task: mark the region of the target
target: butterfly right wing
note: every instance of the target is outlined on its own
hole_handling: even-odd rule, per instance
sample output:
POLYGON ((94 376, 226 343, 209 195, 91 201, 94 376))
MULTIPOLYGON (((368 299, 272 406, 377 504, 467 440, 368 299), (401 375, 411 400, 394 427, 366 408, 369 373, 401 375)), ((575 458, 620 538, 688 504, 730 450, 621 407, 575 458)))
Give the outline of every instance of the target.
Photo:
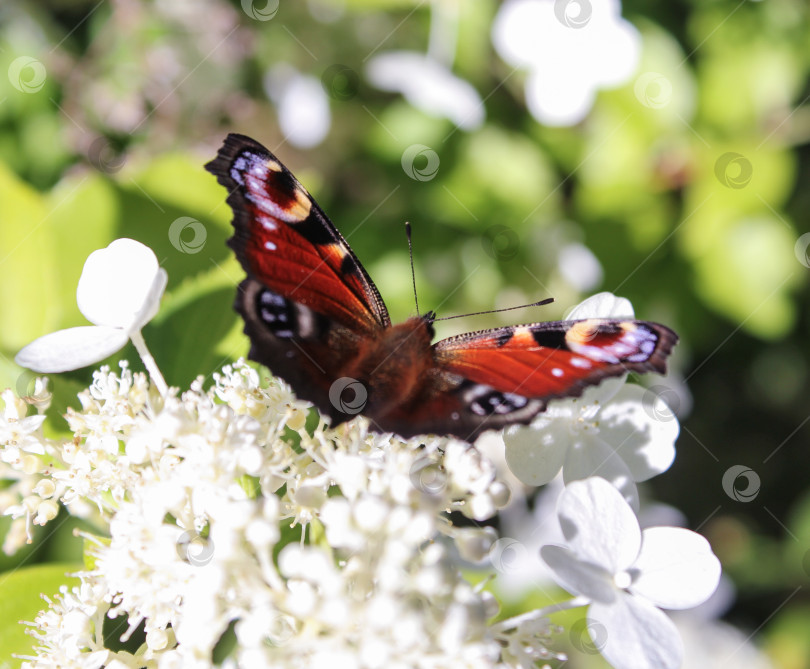
POLYGON ((409 401, 377 420, 381 427, 405 436, 429 433, 450 434, 472 442, 482 430, 502 428, 512 424, 526 424, 546 408, 550 400, 580 396, 587 387, 631 371, 665 373, 666 360, 677 340, 677 335, 665 326, 644 321, 612 319, 588 319, 586 320, 536 323, 468 333, 442 340, 433 345, 434 367, 427 373, 420 389, 409 401))

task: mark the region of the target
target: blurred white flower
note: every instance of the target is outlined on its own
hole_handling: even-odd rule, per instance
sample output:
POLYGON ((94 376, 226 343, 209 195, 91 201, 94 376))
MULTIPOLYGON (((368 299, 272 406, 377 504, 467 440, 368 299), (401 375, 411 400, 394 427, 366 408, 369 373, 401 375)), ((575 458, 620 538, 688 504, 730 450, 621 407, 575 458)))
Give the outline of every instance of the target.
POLYGON ((265 77, 265 90, 269 97, 277 105, 279 126, 286 139, 296 147, 309 148, 319 145, 326 137, 331 127, 331 114, 328 97, 320 80, 309 75, 302 74, 287 64, 281 64, 270 70, 265 77))
POLYGON ((591 291, 601 284, 604 274, 601 264, 598 259, 588 247, 578 242, 573 242, 564 246, 559 250, 558 259, 558 269, 563 278, 580 293, 591 291))
POLYGON ((641 43, 640 34, 631 24, 621 18, 621 4, 619 0, 507 0, 500 7, 493 26, 492 39, 497 51, 504 60, 515 67, 528 70, 525 93, 529 110, 539 123, 554 126, 568 126, 580 122, 590 110, 599 89, 619 86, 630 78, 638 66, 641 43))
POLYGON ((700 535, 682 528, 658 527, 641 530, 633 511, 614 487, 599 477, 594 477, 569 484, 560 497, 557 515, 567 546, 546 545, 541 550, 542 558, 551 568, 559 585, 588 602, 588 626, 590 630, 601 630, 598 646, 601 653, 617 669, 674 669, 680 666, 683 654, 682 642, 674 623, 658 608, 685 609, 695 607, 709 598, 719 583, 721 568, 707 541, 700 535))
MULTIPOLYGON (((639 385, 627 384, 624 377, 603 380, 598 386, 588 388, 581 397, 551 402, 547 410, 529 426, 512 426, 504 434, 506 460, 509 467, 522 482, 535 486, 544 485, 553 479, 562 468, 565 483, 597 475, 612 482, 634 507, 638 509, 638 493, 634 481, 643 481, 668 469, 675 457, 674 443, 679 433, 679 423, 659 396, 651 397, 649 392, 639 385)), ((584 301, 568 314, 569 319, 598 318, 633 318, 633 309, 629 301, 606 293, 600 293, 584 301)))
POLYGON ((382 90, 399 93, 412 105, 428 114, 447 118, 463 130, 474 130, 483 123, 485 116, 483 102, 474 87, 466 81, 456 76, 445 66, 430 56, 408 51, 395 51, 381 54, 372 58, 366 67, 366 75, 371 84, 382 90))
POLYGON ((70 328, 45 335, 23 348, 14 359, 18 364, 38 372, 61 372, 80 368, 100 361, 122 348, 130 338, 140 338, 140 329, 156 315, 167 281, 167 272, 160 267, 153 251, 139 242, 126 238, 113 241, 108 247, 93 252, 87 259, 77 287, 77 303, 84 316, 95 325, 70 328))

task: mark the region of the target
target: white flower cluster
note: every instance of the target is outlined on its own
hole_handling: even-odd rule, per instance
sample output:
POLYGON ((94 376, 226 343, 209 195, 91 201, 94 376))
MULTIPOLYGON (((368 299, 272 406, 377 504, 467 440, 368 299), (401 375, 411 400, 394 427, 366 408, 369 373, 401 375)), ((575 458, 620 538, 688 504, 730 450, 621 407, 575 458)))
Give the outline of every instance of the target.
MULTIPOLYGON (((379 667, 428 665, 462 667, 505 666, 502 649, 516 629, 488 623, 498 612, 497 601, 465 580, 451 556, 449 535, 469 545, 471 532, 450 526, 444 511, 455 510, 482 521, 508 502, 508 491, 487 459, 462 442, 435 439, 426 443, 368 434, 361 419, 334 431, 320 424, 310 433, 304 426, 308 409, 278 380, 262 389, 257 372, 241 362, 215 376, 215 386, 205 393, 197 382, 187 393, 163 397, 149 387, 145 375, 132 373, 124 364, 120 375, 102 367, 90 388, 80 394, 82 409, 66 416, 75 439, 61 443, 41 436, 42 415, 26 417, 27 404, 5 392, 3 476, 16 478, 3 499, 18 498, 3 509, 23 522, 43 523, 55 516, 60 500, 74 513, 90 517, 110 539, 95 539, 93 570, 81 573, 82 585, 64 592, 36 620, 40 654, 26 666, 212 667, 212 650, 231 626, 236 645, 229 661, 236 667, 379 667), (135 655, 105 648, 101 632, 104 616, 127 618, 131 634, 143 623, 146 641, 135 655), (300 526, 293 534, 287 527, 296 523, 310 527, 306 544, 300 526)), ((549 622, 535 620, 517 626, 534 657, 548 656, 549 622)))

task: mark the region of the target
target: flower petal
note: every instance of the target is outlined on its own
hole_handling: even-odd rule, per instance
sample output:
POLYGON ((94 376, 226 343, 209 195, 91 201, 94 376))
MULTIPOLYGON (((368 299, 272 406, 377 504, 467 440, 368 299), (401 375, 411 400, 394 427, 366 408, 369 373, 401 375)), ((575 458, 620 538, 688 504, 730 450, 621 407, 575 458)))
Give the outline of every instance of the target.
POLYGON ((575 125, 584 119, 592 107, 596 97, 597 88, 589 80, 570 76, 570 72, 558 72, 546 69, 538 69, 532 71, 527 78, 525 90, 527 108, 538 122, 552 127, 575 125))
MULTIPOLYGON (((134 240, 124 238, 113 241, 108 247, 93 252, 87 259, 77 287, 77 302, 80 310, 88 320, 97 325, 114 327, 126 330, 143 324, 137 324, 138 314, 151 313, 153 307, 149 301, 155 299, 155 283, 166 280, 160 277, 160 270, 156 256, 150 248, 134 240)), ((158 302, 162 291, 157 297, 158 302)))
POLYGON ((679 422, 661 398, 652 391, 635 384, 625 384, 600 413, 600 436, 615 448, 632 473, 633 481, 644 481, 669 469, 675 457, 675 442, 679 433, 679 422))
POLYGON ((553 545, 546 545, 541 548, 540 553, 542 558, 551 569, 555 580, 558 584, 570 593, 584 596, 593 601, 608 603, 615 601, 619 592, 613 585, 612 574, 599 565, 580 560, 573 551, 564 547, 553 545))
POLYGON ((624 571, 636 561, 641 545, 641 533, 637 519, 630 507, 616 488, 602 478, 592 477, 582 481, 575 481, 567 486, 560 497, 558 505, 558 516, 563 533, 570 547, 580 559, 603 567, 612 574, 624 571))
POLYGON ((588 630, 601 632, 593 635, 599 637, 601 654, 616 669, 677 669, 681 664, 683 653, 683 645, 676 627, 666 614, 643 599, 622 592, 613 604, 594 603, 588 609, 588 630))
POLYGON ((474 87, 466 81, 456 76, 448 69, 434 59, 419 53, 407 51, 395 51, 381 54, 372 58, 368 64, 366 74, 371 84, 382 90, 399 92, 407 99, 409 103, 427 113, 447 118, 465 130, 471 130, 479 127, 484 120, 484 105, 474 87))
POLYGON ((82 326, 54 332, 39 338, 22 349, 14 359, 17 364, 37 372, 54 373, 78 369, 98 362, 119 350, 125 345, 128 339, 127 333, 122 329, 100 326, 82 326))
POLYGON ((602 292, 588 298, 573 308, 566 316, 566 320, 572 320, 592 318, 634 318, 634 312, 631 302, 625 298, 618 297, 609 292, 602 292))
POLYGON ((631 586, 631 591, 648 599, 656 605, 671 609, 682 609, 694 607, 707 600, 717 588, 721 573, 721 565, 706 539, 697 533, 682 528, 656 527, 643 530, 641 551, 634 566, 640 573, 631 586))
POLYGON ((551 481, 561 469, 569 446, 570 434, 565 428, 563 420, 557 421, 542 421, 530 427, 520 426, 512 426, 504 433, 505 457, 507 465, 514 475, 524 484, 534 486, 544 485, 551 481))
POLYGON ((160 301, 167 285, 168 279, 168 275, 165 269, 160 268, 155 278, 155 280, 147 296, 142 309, 136 316, 133 324, 133 328, 140 329, 156 315, 160 307, 160 301))
POLYGON ((563 468, 563 477, 566 484, 571 481, 587 479, 592 476, 598 476, 612 484, 622 495, 633 510, 639 509, 639 499, 637 487, 634 482, 631 470, 616 451, 599 436, 589 433, 584 433, 568 449, 566 459, 563 468))

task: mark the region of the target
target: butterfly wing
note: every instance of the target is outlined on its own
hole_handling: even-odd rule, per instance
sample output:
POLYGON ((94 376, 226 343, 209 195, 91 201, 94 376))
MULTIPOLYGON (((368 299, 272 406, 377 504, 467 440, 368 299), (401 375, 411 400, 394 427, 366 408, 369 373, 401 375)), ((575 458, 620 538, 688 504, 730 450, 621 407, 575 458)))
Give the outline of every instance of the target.
POLYGON ((304 305, 359 332, 390 326, 388 313, 379 292, 343 237, 289 170, 268 150, 253 139, 237 134, 229 134, 215 159, 205 166, 229 192, 227 202, 233 208, 235 234, 229 241, 246 273, 285 298, 304 305))
POLYGON ((329 389, 343 363, 355 356, 363 340, 390 326, 390 319, 379 292, 343 237, 289 170, 268 150, 252 138, 231 133, 225 140, 216 158, 205 166, 228 191, 227 201, 233 211, 234 236, 228 241, 247 274, 238 291, 235 307, 245 320, 245 331, 251 341, 250 358, 265 365, 291 385, 299 397, 314 402, 325 414, 330 414, 329 389))
POLYGON ((609 377, 620 376, 630 371, 665 373, 667 359, 678 336, 666 326, 643 321, 604 319, 591 320, 538 323, 468 333, 437 342, 433 347, 435 366, 413 401, 391 413, 382 421, 386 428, 407 436, 428 432, 452 434, 470 442, 481 430, 501 428, 514 423, 526 424, 545 409, 550 399, 580 396, 587 387, 609 377))

